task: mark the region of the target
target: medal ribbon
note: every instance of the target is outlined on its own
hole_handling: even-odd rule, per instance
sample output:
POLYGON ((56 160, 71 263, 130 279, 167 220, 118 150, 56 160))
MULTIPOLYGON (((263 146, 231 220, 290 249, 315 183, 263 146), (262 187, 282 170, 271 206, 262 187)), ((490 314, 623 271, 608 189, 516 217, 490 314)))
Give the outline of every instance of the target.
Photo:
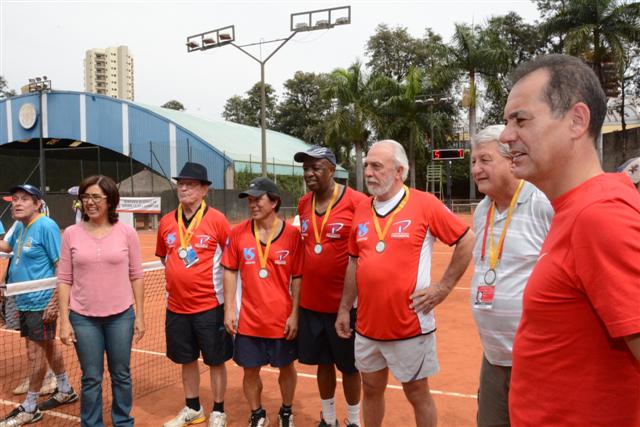
POLYGON ((259 261, 261 269, 265 269, 267 262, 270 248, 273 237, 274 237, 277 226, 279 224, 279 220, 276 218, 273 223, 271 229, 266 245, 264 253, 262 251, 261 242, 259 238, 259 234, 258 227, 254 221, 254 233, 259 261))
POLYGON ((23 235, 26 231, 27 234, 29 229, 38 219, 45 215, 41 213, 41 214, 37 215, 34 219, 30 221, 26 227, 22 229, 18 240, 18 247, 16 256, 17 260, 19 260, 21 256, 23 235))
POLYGON ((392 212, 386 222, 383 230, 381 232, 379 221, 373 203, 372 204, 373 220, 375 228, 379 241, 383 241, 391 225, 396 214, 405 206, 408 201, 409 197, 409 189, 405 184, 404 188, 405 194, 402 200, 396 208, 392 212))
POLYGON ((510 223, 517 200, 524 184, 524 180, 520 180, 517 188, 511 200, 507 216, 500 236, 497 251, 495 247, 492 233, 494 224, 495 201, 492 201, 490 208, 487 215, 487 219, 485 225, 484 236, 481 254, 481 259, 484 260, 487 240, 487 235, 489 235, 489 268, 494 270, 500 260, 504 245, 507 229, 510 223))
POLYGON ((334 184, 334 188, 333 193, 323 218, 320 229, 318 231, 316 220, 316 198, 314 193, 312 200, 312 211, 311 215, 313 231, 314 231, 315 240, 317 244, 321 243, 323 231, 328 219, 335 201, 336 201, 339 191, 338 184, 334 184))
POLYGON ((199 225, 202 219, 206 205, 203 199, 200 206, 193 219, 186 230, 186 235, 183 219, 183 210, 181 202, 178 207, 178 229, 180 241, 180 247, 185 248, 187 247, 196 229, 199 225))

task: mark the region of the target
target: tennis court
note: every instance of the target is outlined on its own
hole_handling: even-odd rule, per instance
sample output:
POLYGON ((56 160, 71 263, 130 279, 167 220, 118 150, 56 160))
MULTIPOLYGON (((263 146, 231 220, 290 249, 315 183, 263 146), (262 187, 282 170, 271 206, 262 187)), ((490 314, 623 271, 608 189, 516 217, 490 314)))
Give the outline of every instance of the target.
MULTIPOLYGON (((441 367, 441 372, 430 380, 439 415, 439 426, 475 426, 477 379, 479 372, 481 348, 469 306, 469 287, 472 271, 469 267, 463 278, 444 303, 436 309, 438 350, 441 367)), ((164 316, 165 302, 162 270, 145 272, 147 334, 139 344, 134 346, 132 358, 132 373, 134 380, 134 414, 138 426, 158 426, 175 415, 184 405, 179 367, 172 364, 164 355, 164 316)), ((25 351, 17 333, 1 330, 0 357, 0 415, 5 414, 22 401, 23 396, 14 396, 10 392, 25 376, 20 371, 26 362, 25 351)), ((320 406, 313 366, 298 365, 298 382, 294 404, 295 421, 298 426, 316 426, 319 420, 320 406)), ((225 406, 231 426, 247 425, 249 409, 242 392, 242 369, 228 362, 228 383, 225 406)), ((391 377, 386 396, 385 426, 410 426, 414 424, 412 411, 404 396, 400 385, 391 377)), ((281 402, 277 382, 277 370, 264 368, 263 373, 263 405, 274 422, 281 402)), ((48 412, 40 426, 73 425, 78 422, 79 404, 73 404, 48 412)), ((438 242, 434 248, 433 271, 434 280, 441 275, 449 261, 452 249, 438 242)), ((139 232, 144 261, 155 261, 155 232, 139 232)), ((201 401, 208 412, 213 405, 207 370, 203 366, 201 378, 201 401)), ((73 350, 67 347, 65 356, 74 387, 79 391, 79 371, 73 350)), ((341 420, 347 415, 344 399, 340 390, 336 394, 337 414, 341 420)), ((108 375, 105 369, 105 388, 109 386, 108 375)), ((472 222, 470 216, 461 216, 468 223, 472 222)), ((110 393, 105 393, 105 401, 110 393)))

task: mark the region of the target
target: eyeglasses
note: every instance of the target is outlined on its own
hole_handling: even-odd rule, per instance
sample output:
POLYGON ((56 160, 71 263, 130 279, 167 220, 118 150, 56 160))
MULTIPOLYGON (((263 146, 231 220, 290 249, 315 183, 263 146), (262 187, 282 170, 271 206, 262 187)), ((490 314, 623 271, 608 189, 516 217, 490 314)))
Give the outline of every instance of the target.
POLYGON ((100 194, 80 194, 79 197, 80 201, 84 203, 88 202, 90 200, 97 204, 101 202, 102 200, 107 198, 108 197, 100 194))

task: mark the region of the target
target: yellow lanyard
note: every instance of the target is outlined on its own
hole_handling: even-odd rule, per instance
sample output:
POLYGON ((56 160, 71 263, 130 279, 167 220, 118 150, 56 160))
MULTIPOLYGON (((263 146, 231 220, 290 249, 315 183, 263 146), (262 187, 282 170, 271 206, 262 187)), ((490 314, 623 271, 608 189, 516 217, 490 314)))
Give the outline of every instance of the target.
POLYGON ((323 218, 320 229, 318 231, 316 220, 316 199, 314 194, 312 198, 312 211, 311 216, 313 229, 316 243, 321 243, 322 237, 322 233, 327 222, 333 206, 337 198, 339 190, 338 184, 335 184, 333 193, 323 218))
POLYGON ((266 266, 269 252, 273 237, 274 237, 277 226, 279 224, 279 220, 276 218, 273 223, 271 229, 266 245, 264 253, 262 251, 261 242, 259 238, 259 233, 257 224, 255 222, 253 223, 254 229, 254 233, 259 261, 261 269, 264 269, 266 266))
POLYGON ((26 227, 21 230, 17 246, 18 246, 16 255, 17 261, 20 259, 22 250, 22 241, 24 232, 28 233, 29 228, 40 218, 45 215, 43 214, 38 214, 34 219, 30 221, 26 227))
MULTIPOLYGON (((520 180, 517 188, 511 200, 507 216, 501 234, 497 250, 494 245, 493 234, 494 218, 495 202, 492 202, 488 215, 489 219, 489 265, 490 269, 495 269, 501 257, 506 236, 507 229, 510 223, 515 206, 522 188, 524 184, 524 180, 520 180)), ((485 238, 483 243, 486 243, 487 233, 485 227, 485 238)), ((481 257, 484 258, 484 252, 481 257)))
POLYGON ((405 195, 399 205, 395 208, 386 222, 383 230, 381 232, 379 221, 373 203, 372 204, 373 220, 375 228, 379 241, 383 242, 386 235, 391 225, 396 214, 405 206, 408 201, 409 197, 409 189, 407 186, 403 186, 405 193, 405 195))
POLYGON ((206 205, 203 199, 200 207, 195 216, 191 222, 186 230, 186 235, 184 229, 185 229, 183 221, 183 211, 182 204, 179 204, 178 209, 178 229, 180 241, 180 248, 186 248, 190 241, 196 229, 200 223, 202 219, 206 205))

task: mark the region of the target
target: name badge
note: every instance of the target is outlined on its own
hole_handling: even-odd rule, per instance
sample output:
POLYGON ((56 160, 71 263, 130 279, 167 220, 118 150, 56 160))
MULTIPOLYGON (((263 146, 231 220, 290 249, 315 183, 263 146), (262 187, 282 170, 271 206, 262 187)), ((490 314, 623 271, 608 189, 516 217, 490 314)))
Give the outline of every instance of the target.
POLYGON ((482 285, 478 286, 474 302, 474 307, 476 308, 491 309, 493 305, 495 292, 495 285, 482 285))
POLYGON ((189 268, 194 265, 199 261, 199 259, 195 251, 190 244, 186 249, 186 255, 182 260, 184 263, 186 268, 189 268))

